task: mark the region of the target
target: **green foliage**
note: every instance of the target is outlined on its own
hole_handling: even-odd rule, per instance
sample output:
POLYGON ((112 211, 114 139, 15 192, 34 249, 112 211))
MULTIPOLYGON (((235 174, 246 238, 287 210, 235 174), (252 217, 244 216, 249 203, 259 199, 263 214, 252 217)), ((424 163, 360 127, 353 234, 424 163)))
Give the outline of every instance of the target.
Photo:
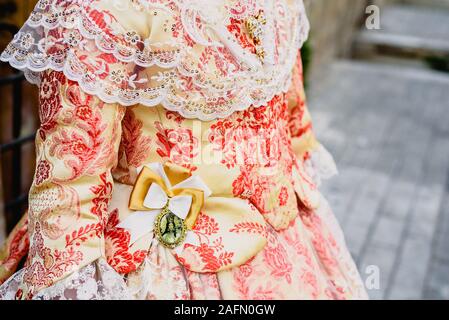
POLYGON ((449 55, 448 55, 444 57, 429 57, 425 59, 425 61, 429 67, 435 70, 441 71, 444 72, 449 72, 449 55))
POLYGON ((312 56, 312 51, 313 51, 310 43, 310 39, 304 43, 304 44, 301 50, 301 54, 303 65, 304 82, 304 86, 307 87, 309 73, 311 64, 312 56))

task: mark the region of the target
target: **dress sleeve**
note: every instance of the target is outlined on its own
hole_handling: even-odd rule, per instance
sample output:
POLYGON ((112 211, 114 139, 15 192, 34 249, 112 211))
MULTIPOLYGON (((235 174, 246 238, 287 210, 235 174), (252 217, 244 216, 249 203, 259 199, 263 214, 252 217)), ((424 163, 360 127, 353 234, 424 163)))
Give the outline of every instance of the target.
POLYGON ((330 154, 321 144, 317 139, 313 129, 312 119, 308 108, 303 79, 303 68, 300 50, 299 50, 296 62, 293 69, 292 79, 292 83, 287 95, 288 105, 290 117, 289 118, 289 126, 292 139, 292 148, 299 161, 304 161, 306 169, 308 168, 309 173, 314 179, 318 186, 322 179, 326 179, 331 177, 338 173, 334 160, 330 154))
POLYGON ((29 248, 28 225, 28 215, 24 214, 20 220, 8 236, 3 244, 0 249, 0 285, 4 283, 16 270, 19 264, 22 260, 28 253, 29 248))
POLYGON ((53 71, 42 72, 39 94, 39 114, 41 123, 36 140, 36 170, 29 196, 28 226, 30 242, 29 254, 17 298, 28 298, 39 290, 52 284, 104 255, 104 246, 103 231, 108 215, 108 205, 112 194, 113 182, 111 171, 116 164, 121 134, 121 121, 124 115, 124 107, 117 104, 107 104, 97 98, 82 91, 78 83, 68 80, 61 72, 53 71))

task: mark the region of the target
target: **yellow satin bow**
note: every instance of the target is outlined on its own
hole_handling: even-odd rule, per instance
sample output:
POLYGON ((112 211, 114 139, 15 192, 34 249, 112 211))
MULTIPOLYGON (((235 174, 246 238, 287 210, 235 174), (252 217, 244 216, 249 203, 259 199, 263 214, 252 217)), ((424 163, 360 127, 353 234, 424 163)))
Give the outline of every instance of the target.
POLYGON ((182 183, 192 177, 188 169, 171 163, 166 163, 162 166, 166 177, 162 176, 145 165, 138 176, 135 184, 130 196, 129 207, 131 210, 142 211, 148 211, 152 209, 144 205, 145 198, 151 185, 155 183, 159 185, 170 199, 176 196, 191 196, 192 202, 189 212, 184 222, 190 231, 194 226, 203 205, 205 196, 204 191, 198 188, 186 187, 177 187, 177 185, 182 186, 182 183), (174 185, 174 189, 170 187, 174 185))

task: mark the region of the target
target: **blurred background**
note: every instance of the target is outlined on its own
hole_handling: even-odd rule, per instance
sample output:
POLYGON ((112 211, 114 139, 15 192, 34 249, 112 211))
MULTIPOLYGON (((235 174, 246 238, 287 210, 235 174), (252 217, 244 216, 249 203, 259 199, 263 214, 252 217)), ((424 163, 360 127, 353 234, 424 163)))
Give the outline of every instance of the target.
MULTIPOLYGON (((369 286, 369 293, 372 299, 449 299, 449 164, 449 0, 305 0, 312 27, 310 38, 303 49, 308 97, 316 131, 322 143, 333 153, 341 175, 323 183, 322 188, 343 228, 348 244, 363 277, 368 281, 373 269, 379 271, 379 285, 369 286)), ((0 242, 14 225, 26 208, 27 194, 34 172, 34 135, 38 125, 36 89, 24 81, 22 74, 14 71, 5 64, 0 64, 0 242)), ((0 51, 4 48, 18 28, 25 20, 36 2, 32 0, 0 0, 0 51)))

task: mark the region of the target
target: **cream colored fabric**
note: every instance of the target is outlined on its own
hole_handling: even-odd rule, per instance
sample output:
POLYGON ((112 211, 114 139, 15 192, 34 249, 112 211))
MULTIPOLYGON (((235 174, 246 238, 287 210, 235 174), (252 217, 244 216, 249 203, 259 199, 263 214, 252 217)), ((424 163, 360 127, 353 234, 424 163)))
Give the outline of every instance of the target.
MULTIPOLYGON (((1 57, 14 66, 28 71, 29 79, 39 84, 41 126, 36 137, 37 165, 30 197, 29 211, 20 230, 27 230, 29 237, 17 236, 30 242, 26 267, 7 280, 18 259, 9 259, 12 253, 24 253, 7 244, 2 263, 9 261, 11 268, 1 274, 0 298, 67 298, 66 291, 78 286, 81 291, 74 297, 112 298, 111 288, 117 288, 118 298, 128 294, 137 299, 190 298, 199 299, 207 296, 226 299, 348 299, 366 297, 355 266, 334 223, 329 223, 331 213, 319 191, 316 177, 320 172, 317 154, 327 154, 314 136, 304 94, 299 48, 306 35, 308 26, 301 1, 279 0, 254 1, 250 0, 205 1, 169 0, 70 1, 40 0, 28 23, 1 57), (140 189, 139 172, 146 163, 180 167, 183 174, 169 176, 179 182, 196 175, 210 191, 190 229, 194 241, 183 243, 177 249, 168 249, 149 232, 135 240, 123 223, 143 207, 131 201, 132 191, 140 189), (263 41, 257 42, 246 27, 246 20, 256 15, 264 16, 267 22, 260 25, 263 41), (126 274, 128 290, 123 290, 123 278, 126 274), (257 55, 262 45, 266 56, 257 55)), ((171 197, 175 195, 167 187, 164 191, 171 197)), ((332 158, 320 157, 331 163, 332 158)))

